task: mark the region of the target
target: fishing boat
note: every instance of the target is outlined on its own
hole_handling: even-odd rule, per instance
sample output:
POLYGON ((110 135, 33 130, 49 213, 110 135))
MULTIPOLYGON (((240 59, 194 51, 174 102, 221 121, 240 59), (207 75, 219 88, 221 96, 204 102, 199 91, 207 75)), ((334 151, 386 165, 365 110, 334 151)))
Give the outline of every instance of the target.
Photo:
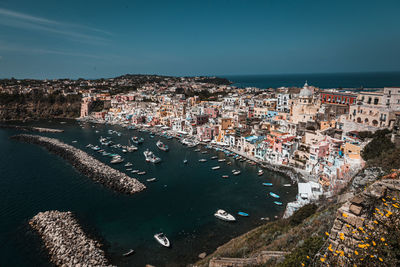
POLYGON ((215 166, 210 169, 215 170, 221 169, 220 168, 220 166, 215 166))
POLYGON ((225 162, 227 160, 225 159, 218 159, 218 162, 225 162))
POLYGON ((145 180, 148 182, 152 182, 156 181, 156 178, 150 178, 145 180))
POLYGON ((203 158, 198 160, 200 161, 198 162, 206 162, 208 160, 203 158))
POLYGON ((183 162, 185 164, 187 164, 188 160, 186 159, 184 159, 183 162))
POLYGON ((249 217, 249 214, 244 212, 240 212, 242 211, 238 212, 238 215, 245 217, 249 217))
POLYGON ((222 178, 229 178, 229 176, 227 175, 222 175, 222 178))
POLYGON ((139 175, 143 175, 147 173, 144 171, 136 173, 139 175))
POLYGON ((283 203, 278 201, 274 201, 274 204, 278 205, 282 205, 283 203))
POLYGON ((140 171, 138 170, 132 170, 131 173, 138 173, 140 171))
POLYGON ((100 147, 99 146, 95 146, 90 148, 95 151, 101 150, 100 149, 100 147))
POLYGON ((233 172, 234 175, 238 175, 242 172, 238 170, 238 171, 233 172))
POLYGON ((269 195, 275 198, 280 198, 280 196, 272 192, 268 193, 271 194, 269 195))
POLYGON ((166 236, 162 233, 157 233, 159 234, 155 234, 154 237, 157 241, 158 242, 162 245, 166 247, 170 247, 170 242, 166 236))
POLYGON ((128 167, 129 167, 133 165, 131 162, 128 162, 123 166, 128 167))
POLYGON ((291 184, 283 184, 284 187, 291 187, 291 184))
POLYGON ((169 147, 165 144, 159 140, 158 140, 156 144, 159 149, 164 151, 168 151, 169 149, 169 147))
POLYGON ((130 249, 130 250, 122 255, 125 257, 132 255, 135 251, 132 249, 130 249))
POLYGON ((236 221, 235 217, 225 211, 221 209, 220 209, 213 215, 217 218, 221 220, 227 221, 231 222, 236 221))
POLYGON ((219 156, 214 156, 210 158, 213 160, 219 158, 217 157, 219 156))
POLYGON ((73 140, 72 143, 77 143, 77 140, 73 140))
POLYGON ((126 171, 132 171, 132 168, 127 168, 126 171))
POLYGON ((262 176, 264 174, 263 170, 259 169, 261 170, 258 170, 258 176, 262 176))
POLYGON ((272 186, 274 184, 270 183, 262 183, 263 186, 272 186))
POLYGON ((154 155, 154 154, 151 150, 150 152, 147 148, 147 150, 143 152, 144 155, 147 162, 157 163, 161 162, 161 158, 158 157, 154 155))

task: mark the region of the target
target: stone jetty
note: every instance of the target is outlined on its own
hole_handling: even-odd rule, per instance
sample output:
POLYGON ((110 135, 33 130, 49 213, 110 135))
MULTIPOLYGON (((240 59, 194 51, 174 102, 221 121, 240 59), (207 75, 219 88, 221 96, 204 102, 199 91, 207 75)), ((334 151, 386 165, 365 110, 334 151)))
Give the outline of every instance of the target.
POLYGON ((102 249, 100 243, 86 236, 84 232, 77 221, 74 217, 71 212, 49 211, 44 212, 40 212, 29 221, 30 226, 38 232, 50 256, 51 262, 57 266, 111 266, 108 262, 102 249))
POLYGON ((25 142, 39 145, 44 147, 49 151, 60 156, 71 164, 79 171, 93 180, 102 184, 118 192, 128 194, 133 194, 143 190, 147 187, 137 180, 119 171, 114 169, 94 158, 85 152, 70 145, 63 143, 57 139, 35 135, 21 134, 10 137, 13 139, 25 142))
POLYGON ((44 133, 42 132, 51 133, 59 133, 64 132, 64 130, 58 129, 46 128, 38 127, 24 126, 12 125, 2 124, 1 126, 0 124, 0 128, 14 129, 18 130, 35 132, 39 132, 44 133))

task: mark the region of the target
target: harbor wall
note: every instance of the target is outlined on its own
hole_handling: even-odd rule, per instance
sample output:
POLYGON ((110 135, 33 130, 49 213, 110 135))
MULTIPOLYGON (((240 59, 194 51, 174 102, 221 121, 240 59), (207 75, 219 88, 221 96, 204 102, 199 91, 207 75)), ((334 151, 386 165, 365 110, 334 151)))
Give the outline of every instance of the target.
POLYGON ((114 169, 94 158, 85 152, 70 145, 63 143, 57 139, 35 135, 21 134, 10 137, 11 139, 39 145, 45 148, 49 151, 63 158, 71 164, 80 172, 95 181, 100 183, 105 186, 118 192, 128 194, 133 194, 143 190, 147 187, 137 180, 119 171, 114 169))
POLYGON ((101 244, 95 240, 88 237, 84 232, 78 222, 72 214, 71 212, 49 211, 41 212, 34 216, 29 222, 31 227, 38 232, 50 257, 50 261, 57 266, 111 266, 105 256, 104 252, 101 248, 101 244))

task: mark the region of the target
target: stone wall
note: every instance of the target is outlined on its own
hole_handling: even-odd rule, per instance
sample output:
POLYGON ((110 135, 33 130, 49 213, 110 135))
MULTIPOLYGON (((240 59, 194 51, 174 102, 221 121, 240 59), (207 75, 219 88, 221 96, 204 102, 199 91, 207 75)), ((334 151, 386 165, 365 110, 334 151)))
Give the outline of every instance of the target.
MULTIPOLYGON (((380 225, 384 225, 395 216, 399 214, 398 212, 400 195, 400 181, 397 176, 386 177, 382 180, 375 182, 364 190, 359 194, 353 197, 338 209, 336 218, 328 238, 325 250, 320 256, 322 257, 322 262, 329 262, 332 264, 352 264, 358 260, 357 257, 362 254, 367 255, 366 251, 370 246, 372 251, 377 251, 376 246, 386 244, 376 244, 386 240, 382 237, 388 232, 380 225)), ((375 258, 381 261, 385 260, 375 253, 369 252, 367 260, 370 260, 372 265, 375 258)))

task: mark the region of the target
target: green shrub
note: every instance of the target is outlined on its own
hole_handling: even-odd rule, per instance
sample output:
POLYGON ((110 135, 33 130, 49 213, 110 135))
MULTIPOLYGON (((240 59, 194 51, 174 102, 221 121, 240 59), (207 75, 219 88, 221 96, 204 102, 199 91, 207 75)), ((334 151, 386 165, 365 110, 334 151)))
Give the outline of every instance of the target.
POLYGON ((317 206, 314 204, 308 204, 304 206, 303 206, 292 215, 289 220, 289 224, 292 226, 294 226, 298 225, 303 222, 303 220, 314 214, 317 209, 317 206))

